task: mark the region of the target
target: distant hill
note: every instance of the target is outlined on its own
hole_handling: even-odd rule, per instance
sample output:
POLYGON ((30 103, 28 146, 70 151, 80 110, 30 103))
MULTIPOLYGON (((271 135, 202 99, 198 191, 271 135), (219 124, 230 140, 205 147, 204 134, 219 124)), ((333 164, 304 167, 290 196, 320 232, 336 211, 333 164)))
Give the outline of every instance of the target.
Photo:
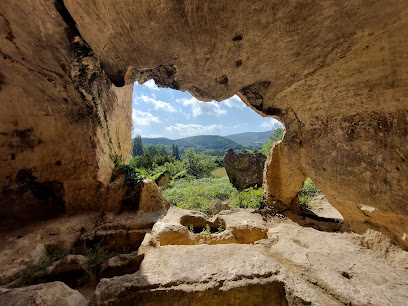
POLYGON ((201 151, 214 149, 215 150, 225 150, 229 148, 237 149, 239 150, 243 146, 225 137, 214 135, 198 135, 200 136, 195 136, 178 139, 172 140, 164 137, 158 138, 146 138, 142 137, 142 141, 143 145, 153 145, 162 144, 170 149, 173 143, 179 146, 179 148, 193 148, 197 152, 201 151))
POLYGON ((250 148, 255 148, 259 149, 262 148, 262 145, 268 142, 268 136, 272 134, 273 130, 269 131, 261 132, 250 132, 234 134, 226 136, 224 137, 231 140, 245 147, 250 148))

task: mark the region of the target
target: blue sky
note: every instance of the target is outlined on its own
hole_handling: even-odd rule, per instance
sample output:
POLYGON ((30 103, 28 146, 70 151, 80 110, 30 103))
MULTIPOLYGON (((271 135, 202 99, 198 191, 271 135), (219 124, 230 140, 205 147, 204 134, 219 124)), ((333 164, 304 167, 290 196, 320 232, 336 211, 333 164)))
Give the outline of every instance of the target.
POLYGON ((189 92, 183 92, 167 88, 161 88, 156 85, 152 79, 141 85, 137 81, 134 85, 133 94, 132 116, 133 124, 132 137, 138 134, 144 137, 166 137, 172 139, 198 135, 219 135, 223 136, 237 133, 248 132, 252 132, 269 131, 278 121, 272 118, 264 118, 245 105, 237 95, 221 102, 214 101, 208 102, 203 102, 196 99, 189 92))

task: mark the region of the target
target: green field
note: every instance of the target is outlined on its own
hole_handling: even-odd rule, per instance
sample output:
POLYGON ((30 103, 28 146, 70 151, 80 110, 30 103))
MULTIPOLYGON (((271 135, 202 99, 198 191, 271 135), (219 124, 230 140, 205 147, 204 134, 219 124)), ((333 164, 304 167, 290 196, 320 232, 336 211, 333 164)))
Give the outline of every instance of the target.
POLYGON ((225 168, 223 167, 221 168, 216 169, 211 172, 211 175, 216 178, 219 178, 227 176, 227 173, 225 168))

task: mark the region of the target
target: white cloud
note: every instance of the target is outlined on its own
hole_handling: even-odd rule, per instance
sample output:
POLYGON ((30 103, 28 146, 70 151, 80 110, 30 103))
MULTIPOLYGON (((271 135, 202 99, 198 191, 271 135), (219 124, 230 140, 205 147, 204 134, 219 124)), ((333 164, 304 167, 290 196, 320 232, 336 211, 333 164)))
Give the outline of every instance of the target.
POLYGON ((219 133, 221 130, 223 126, 221 124, 205 126, 201 125, 193 124, 183 124, 177 123, 175 124, 177 125, 165 127, 167 131, 179 133, 183 135, 190 136, 208 134, 219 133))
POLYGON ((133 109, 132 111, 132 115, 133 125, 136 126, 146 126, 150 124, 151 123, 160 123, 161 121, 156 117, 151 114, 152 113, 145 112, 138 110, 133 109))
POLYGON ((154 99, 155 98, 148 97, 144 95, 143 95, 140 97, 135 98, 143 101, 145 101, 144 102, 153 104, 155 110, 162 110, 170 112, 175 112, 176 110, 170 104, 170 103, 154 99))
POLYGON ((221 102, 222 103, 228 107, 233 108, 243 108, 247 107, 245 103, 240 99, 238 95, 237 95, 232 96, 232 97, 221 102))
POLYGON ((132 127, 132 132, 131 134, 133 139, 136 135, 140 135, 142 131, 142 130, 133 126, 132 127))
POLYGON ((184 106, 191 106, 192 110, 193 117, 197 117, 204 114, 209 115, 213 115, 217 116, 224 115, 226 114, 226 110, 222 109, 221 104, 215 101, 207 102, 200 101, 193 97, 189 99, 182 99, 177 101, 182 102, 184 106))
POLYGON ((277 120, 273 118, 270 118, 270 120, 266 122, 263 122, 261 125, 261 127, 266 128, 273 129, 282 127, 282 124, 277 120))
POLYGON ((153 79, 151 79, 142 84, 145 86, 149 88, 150 89, 155 90, 159 90, 159 88, 155 83, 153 79))

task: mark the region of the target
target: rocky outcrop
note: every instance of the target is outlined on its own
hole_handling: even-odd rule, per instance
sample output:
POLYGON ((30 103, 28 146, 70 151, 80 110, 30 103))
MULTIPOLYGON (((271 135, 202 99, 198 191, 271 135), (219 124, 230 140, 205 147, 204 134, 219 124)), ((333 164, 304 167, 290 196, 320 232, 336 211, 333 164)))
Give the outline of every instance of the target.
POLYGON ((408 132, 407 85, 408 67, 405 44, 408 28, 408 4, 405 0, 377 1, 368 7, 363 0, 348 0, 344 3, 313 0, 306 3, 279 1, 218 1, 204 4, 200 1, 178 1, 164 0, 159 3, 144 2, 134 8, 131 1, 124 1, 113 7, 108 3, 95 4, 89 0, 64 0, 65 4, 79 31, 101 61, 108 76, 117 85, 131 84, 135 79, 143 82, 152 77, 158 85, 188 91, 198 98, 207 101, 213 99, 220 101, 239 92, 245 103, 263 116, 273 116, 285 123, 286 133, 280 148, 280 164, 287 169, 281 175, 280 182, 291 181, 279 191, 285 198, 269 193, 287 210, 305 178, 310 177, 345 218, 345 228, 363 233, 368 227, 378 228, 402 245, 408 246, 406 225, 408 221, 408 189, 406 136, 408 132), (366 205, 374 207, 375 211, 367 212, 359 208, 366 205), (146 30, 146 20, 157 20, 146 30))
POLYGON ((87 273, 87 258, 82 255, 69 255, 59 260, 53 264, 44 271, 33 277, 40 283, 47 283, 55 281, 60 281, 73 288, 80 286, 83 283, 88 280, 89 276, 87 273))
POLYGON ((289 221, 278 222, 269 228, 268 239, 260 240, 254 244, 192 245, 169 245, 151 248, 146 254, 138 272, 128 275, 101 280, 90 305, 105 305, 141 303, 145 305, 171 304, 174 300, 180 305, 260 305, 343 305, 348 304, 367 305, 399 305, 408 298, 406 287, 407 273, 401 261, 395 267, 377 254, 360 246, 358 240, 361 236, 353 234, 338 234, 322 232, 309 228, 305 229, 289 221))
MULTIPOLYGON (((84 297, 61 282, 55 282, 13 289, 5 289, 23 285, 12 282, 7 265, 11 266, 17 274, 16 265, 24 266, 34 255, 31 249, 22 247, 31 239, 33 244, 48 240, 52 244, 44 248, 51 252, 58 241, 65 241, 67 228, 78 234, 110 229, 126 229, 130 231, 154 225, 151 233, 146 233, 138 250, 115 249, 119 254, 107 260, 88 282, 78 288, 90 301, 91 305, 124 305, 138 303, 149 305, 165 305, 177 303, 183 305, 265 304, 304 305, 403 305, 407 298, 406 284, 408 280, 408 253, 395 246, 385 235, 372 230, 363 235, 352 233, 331 233, 303 227, 281 216, 261 213, 253 210, 229 210, 211 218, 198 212, 171 207, 168 214, 158 221, 159 215, 136 212, 110 213, 91 219, 88 215, 68 217, 42 222, 19 230, 30 233, 19 238, 14 234, 2 241, 0 252, 0 280, 9 280, 0 287, 0 305, 82 305, 84 297), (191 243, 176 239, 176 224, 178 229, 184 228, 191 243), (208 224, 212 232, 195 233, 191 226, 198 230, 208 224), (220 227, 220 219, 224 230, 219 233, 215 226, 220 227), (167 230, 168 236, 160 235, 167 230)), ((63 278, 64 282, 74 281, 73 275, 65 272, 82 271, 85 258, 77 255, 70 255, 46 268, 46 273, 63 278)), ((110 240, 100 240, 97 244, 104 249, 109 246, 110 240)), ((37 259, 44 255, 37 251, 37 259)), ((71 283, 76 289, 78 284, 71 283)))
POLYGON ((261 187, 263 182, 263 173, 266 157, 261 153, 234 153, 234 149, 228 149, 225 154, 223 162, 230 181, 238 190, 242 190, 251 187, 261 187))
POLYGON ((129 254, 122 254, 115 256, 111 258, 101 267, 101 271, 99 273, 99 278, 110 278, 115 276, 119 276, 127 274, 132 274, 138 271, 141 263, 145 255, 140 254, 136 251, 129 254))
POLYGON ((155 180, 156 184, 162 189, 167 189, 169 185, 170 179, 170 173, 169 171, 165 171, 159 175, 155 180))
POLYGON ((235 243, 248 244, 267 238, 267 231, 266 224, 262 217, 253 210, 245 209, 236 209, 223 211, 209 219, 205 214, 195 211, 186 210, 175 207, 171 207, 166 215, 153 226, 151 235, 148 237, 150 245, 158 245, 162 246, 169 245, 187 245, 208 244, 210 245, 235 243))
POLYGON ((0 288, 0 304, 6 306, 18 305, 19 306, 27 305, 40 306, 53 306, 57 305, 66 306, 86 306, 88 303, 84 296, 77 291, 70 288, 62 282, 53 282, 51 283, 41 284, 22 288, 10 289, 6 289, 0 288))

